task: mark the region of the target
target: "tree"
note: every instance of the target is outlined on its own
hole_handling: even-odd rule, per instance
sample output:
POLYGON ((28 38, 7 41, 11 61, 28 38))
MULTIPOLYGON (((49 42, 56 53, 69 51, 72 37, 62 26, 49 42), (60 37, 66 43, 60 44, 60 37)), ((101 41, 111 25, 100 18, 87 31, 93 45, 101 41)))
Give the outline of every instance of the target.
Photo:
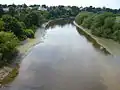
POLYGON ((80 13, 76 16, 75 21, 80 25, 83 23, 84 19, 91 15, 93 13, 87 12, 82 12, 80 13))
POLYGON ((23 8, 27 8, 28 7, 25 3, 21 6, 23 6, 23 8))
POLYGON ((0 5, 4 8, 7 8, 8 7, 7 4, 0 5))
POLYGON ((119 42, 120 44, 120 30, 116 30, 113 34, 113 39, 119 42))
POLYGON ((34 33, 32 29, 27 29, 25 30, 24 31, 25 35, 29 38, 34 38, 34 33))
POLYGON ((41 15, 46 19, 50 19, 50 13, 47 11, 40 11, 40 15, 41 15))
POLYGON ((71 7, 72 11, 72 16, 76 16, 80 11, 80 9, 78 7, 74 6, 71 7))
POLYGON ((115 22, 115 20, 117 18, 113 17, 107 17, 104 21, 104 28, 108 28, 112 29, 113 26, 115 22))
MULTIPOLYGON (((91 29, 92 34, 96 36, 102 37, 115 40, 119 42, 120 42, 120 24, 119 15, 118 15, 111 13, 107 12, 94 14, 95 13, 89 14, 88 12, 86 13, 80 13, 75 19, 75 20, 78 24, 83 26, 83 27, 91 29)), ((108 8, 104 8, 105 10, 108 8)))
POLYGON ((24 21, 27 27, 31 27, 32 25, 39 26, 41 25, 43 21, 43 17, 37 12, 32 12, 26 16, 24 21))
POLYGON ((0 19, 3 14, 4 14, 3 8, 0 4, 0 19))
POLYGON ((114 31, 120 30, 120 23, 116 22, 115 22, 112 28, 113 28, 114 31))
POLYGON ((47 7, 45 4, 41 6, 44 8, 48 8, 47 7))
POLYGON ((15 7, 11 6, 9 8, 9 14, 12 16, 16 15, 15 14, 15 7))
POLYGON ((82 25, 83 26, 89 29, 91 28, 93 21, 94 15, 90 15, 90 16, 87 17, 89 18, 85 18, 82 25))
POLYGON ((100 26, 102 27, 94 28, 96 29, 91 29, 92 34, 96 35, 97 36, 101 37, 102 33, 103 33, 104 27, 100 26))
POLYGON ((4 21, 0 20, 0 31, 4 31, 5 27, 4 29, 5 24, 4 21))
POLYGON ((5 31, 10 32, 10 31, 14 33, 18 38, 22 38, 21 35, 23 34, 23 30, 24 26, 23 28, 21 24, 23 24, 16 19, 17 18, 12 17, 9 15, 3 15, 2 20, 3 21, 5 22, 5 31))
POLYGON ((8 32, 2 32, 4 31, 0 32, 0 50, 1 56, 0 65, 1 65, 11 62, 12 55, 15 55, 16 49, 16 47, 19 43, 19 41, 16 36, 12 33, 8 32))
POLYGON ((95 29, 104 25, 104 22, 105 18, 114 16, 114 14, 112 13, 107 12, 100 14, 96 14, 93 21, 92 29, 95 29))

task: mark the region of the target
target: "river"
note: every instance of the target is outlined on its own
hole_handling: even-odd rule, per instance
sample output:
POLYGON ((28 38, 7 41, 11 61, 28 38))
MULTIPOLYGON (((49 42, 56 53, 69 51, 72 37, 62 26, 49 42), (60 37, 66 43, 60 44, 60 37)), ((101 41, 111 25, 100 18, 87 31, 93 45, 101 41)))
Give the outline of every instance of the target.
POLYGON ((105 53, 98 48, 89 40, 82 34, 80 34, 79 30, 72 23, 64 21, 58 21, 51 23, 45 30, 38 29, 36 36, 37 39, 41 39, 41 43, 40 43, 33 47, 26 57, 21 61, 19 73, 19 75, 15 78, 16 79, 4 88, 1 88, 0 90, 120 90, 120 72, 119 67, 120 69, 120 63, 119 59, 116 58, 118 57, 114 57, 105 53))

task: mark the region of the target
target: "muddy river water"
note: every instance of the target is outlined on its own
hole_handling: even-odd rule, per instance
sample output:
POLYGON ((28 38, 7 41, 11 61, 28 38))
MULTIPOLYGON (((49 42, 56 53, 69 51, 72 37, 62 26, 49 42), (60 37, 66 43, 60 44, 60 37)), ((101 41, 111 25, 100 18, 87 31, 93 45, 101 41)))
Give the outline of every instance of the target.
POLYGON ((119 57, 113 57, 112 55, 108 55, 106 54, 98 48, 95 47, 92 42, 91 42, 87 39, 85 35, 81 34, 77 28, 71 22, 67 23, 63 20, 64 21, 59 21, 51 23, 46 29, 38 29, 36 36, 37 39, 41 39, 41 43, 40 43, 33 47, 26 57, 23 58, 20 65, 19 75, 16 77, 14 81, 9 84, 6 88, 1 88, 0 90, 120 90, 120 61, 119 57))

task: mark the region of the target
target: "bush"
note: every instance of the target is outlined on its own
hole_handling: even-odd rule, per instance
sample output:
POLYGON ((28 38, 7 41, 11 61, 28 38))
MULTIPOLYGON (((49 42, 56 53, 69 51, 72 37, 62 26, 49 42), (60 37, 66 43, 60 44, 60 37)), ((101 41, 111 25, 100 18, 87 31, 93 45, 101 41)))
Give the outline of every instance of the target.
POLYGON ((113 17, 114 15, 115 14, 111 13, 106 12, 101 14, 96 14, 96 15, 93 20, 92 28, 90 29, 94 29, 100 27, 104 25, 104 22, 107 17, 113 17))
POLYGON ((81 13, 76 17, 75 21, 80 25, 82 24, 82 26, 89 29, 90 27, 91 29, 92 34, 93 34, 97 36, 106 38, 115 40, 120 42, 120 23, 119 16, 116 17, 116 15, 112 13, 104 12, 106 13, 95 14, 85 13, 81 13))
POLYGON ((41 13, 36 12, 32 12, 26 16, 24 21, 27 28, 31 27, 32 25, 39 26, 42 24, 43 20, 43 17, 39 14, 41 13))
POLYGON ((75 21, 80 25, 83 23, 84 19, 93 14, 94 13, 86 12, 80 12, 82 13, 78 13, 80 14, 76 16, 75 21))
POLYGON ((115 22, 112 28, 113 28, 113 31, 120 30, 120 23, 115 22))
POLYGON ((101 35, 102 37, 111 39, 112 37, 112 29, 110 28, 103 28, 101 35))
POLYGON ((92 35, 93 34, 97 36, 101 37, 104 29, 104 27, 97 27, 99 28, 92 29, 91 33, 92 31, 92 35))
POLYGON ((113 35, 113 39, 119 42, 120 42, 120 30, 118 30, 114 32, 113 35))
POLYGON ((104 25, 104 21, 105 17, 103 14, 99 14, 95 16, 93 22, 92 29, 95 29, 100 27, 104 25))
POLYGON ((104 28, 108 28, 112 29, 113 26, 115 22, 115 17, 107 17, 104 21, 104 28))
POLYGON ((2 31, 6 28, 4 28, 5 24, 4 21, 0 20, 0 31, 2 31))
POLYGON ((29 28, 35 33, 36 32, 37 26, 33 25, 29 28))
POLYGON ((90 29, 93 21, 94 15, 90 15, 88 18, 84 19, 83 24, 82 22, 82 26, 87 28, 90 29))
POLYGON ((5 27, 4 31, 11 32, 13 32, 20 40, 21 36, 22 34, 23 36, 23 29, 25 28, 23 24, 23 22, 19 22, 16 18, 12 17, 9 15, 3 15, 2 19, 5 23, 5 27))
POLYGON ((0 52, 1 56, 0 61, 0 65, 2 65, 2 64, 11 62, 11 57, 12 59, 14 54, 15 56, 15 54, 17 50, 16 51, 16 47, 19 43, 19 40, 18 39, 13 33, 9 32, 2 32, 4 31, 0 32, 0 52))
POLYGON ((29 38, 34 38, 34 33, 32 29, 27 29, 25 30, 24 31, 25 35, 29 38))

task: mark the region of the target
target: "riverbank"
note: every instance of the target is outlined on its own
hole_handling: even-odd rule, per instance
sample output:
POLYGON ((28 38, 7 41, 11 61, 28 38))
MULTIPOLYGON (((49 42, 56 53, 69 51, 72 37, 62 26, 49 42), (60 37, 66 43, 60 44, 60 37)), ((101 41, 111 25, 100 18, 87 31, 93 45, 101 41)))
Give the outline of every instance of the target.
POLYGON ((119 56, 120 54, 120 44, 110 39, 107 39, 95 36, 96 35, 92 35, 91 30, 88 30, 79 25, 74 21, 74 25, 81 29, 83 31, 93 39, 101 46, 107 50, 111 55, 115 56, 119 56))
POLYGON ((56 21, 63 20, 69 20, 69 19, 74 21, 75 17, 71 17, 67 18, 61 18, 50 20, 45 24, 46 28, 48 24, 49 26, 49 23, 56 21))
MULTIPOLYGON (((36 30, 35 38, 33 39, 29 39, 29 38, 21 42, 21 45, 17 47, 18 52, 19 50, 19 54, 18 59, 20 59, 15 62, 16 65, 13 66, 13 65, 2 67, 4 68, 0 69, 0 87, 4 86, 5 84, 9 84, 9 81, 10 83, 13 79, 14 81, 14 79, 17 75, 19 72, 19 63, 20 63, 22 58, 23 58, 29 53, 32 48, 32 47, 41 42, 41 39, 36 36, 37 32, 36 30)), ((49 20, 49 21, 43 24, 43 28, 44 28, 51 22, 55 20, 49 20)), ((58 18, 60 19, 55 19, 58 20, 62 20, 65 18, 58 18)))
MULTIPOLYGON (((38 38, 37 33, 39 33, 39 32, 37 29, 35 33, 35 37, 36 38, 32 39, 29 38, 21 42, 19 46, 17 47, 16 47, 19 52, 19 56, 18 54, 17 59, 14 64, 15 65, 11 65, 5 66, 4 67, 0 69, 0 87, 3 87, 8 84, 12 81, 13 81, 15 77, 19 74, 19 65, 21 61, 22 57, 23 58, 31 51, 32 47, 33 47, 42 41, 41 40, 40 38, 39 40, 39 36, 38 38)), ((45 28, 49 23, 53 21, 54 20, 49 20, 48 22, 44 23, 42 27, 45 28)), ((56 20, 60 20, 62 19, 58 19, 56 20)))
MULTIPOLYGON (((34 39, 31 39, 29 38, 21 42, 21 44, 17 47, 16 47, 19 52, 18 56, 15 58, 17 59, 14 63, 14 64, 6 66, 4 66, 4 67, 0 69, 0 87, 4 87, 5 85, 10 83, 10 82, 14 80, 14 79, 19 73, 19 64, 22 58, 23 58, 29 53, 33 46, 34 46, 39 43, 40 43, 41 40, 39 39, 37 39, 36 34, 34 39)), ((37 30, 36 33, 37 35, 37 30)))
MULTIPOLYGON (((6 66, 5 66, 1 69, 0 70, 0 87, 6 86, 5 85, 10 83, 10 82, 14 80, 14 79, 19 73, 19 63, 20 61, 16 62, 12 65, 6 66)), ((33 46, 34 46, 40 42, 41 41, 37 41, 36 39, 27 39, 26 41, 28 42, 24 44, 17 47, 17 48, 19 52, 19 55, 21 55, 17 57, 21 57, 21 59, 26 56, 33 46)))

